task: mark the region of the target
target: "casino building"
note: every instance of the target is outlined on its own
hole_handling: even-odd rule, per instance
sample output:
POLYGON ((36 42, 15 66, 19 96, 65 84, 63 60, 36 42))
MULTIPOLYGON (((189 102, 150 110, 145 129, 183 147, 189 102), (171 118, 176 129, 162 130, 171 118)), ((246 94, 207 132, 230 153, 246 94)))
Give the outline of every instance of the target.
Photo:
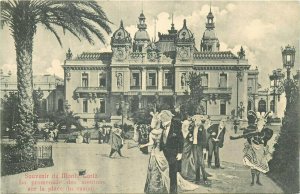
POLYGON ((185 93, 188 89, 187 78, 189 72, 196 72, 201 73, 205 97, 201 104, 204 108, 204 113, 216 120, 235 114, 237 109, 243 110, 242 119, 246 120, 246 110, 255 110, 258 106, 258 69, 251 69, 242 46, 239 53, 235 54, 230 51, 220 51, 220 44, 215 32, 214 14, 210 11, 207 16, 206 29, 203 34, 200 46, 195 44, 195 36, 189 29, 187 20, 183 21, 181 29, 176 30, 172 21, 171 27, 167 34, 158 33, 159 41, 152 42, 147 31, 146 17, 142 12, 138 18, 137 31, 132 38, 125 28, 122 20, 119 27, 113 34, 111 38, 111 52, 83 53, 73 58, 70 48, 66 56, 64 70, 65 102, 71 110, 78 114, 85 125, 92 126, 96 120, 104 118, 115 120, 120 119, 120 109, 127 118, 133 113, 151 104, 164 104, 172 107, 180 105, 185 99, 185 93))

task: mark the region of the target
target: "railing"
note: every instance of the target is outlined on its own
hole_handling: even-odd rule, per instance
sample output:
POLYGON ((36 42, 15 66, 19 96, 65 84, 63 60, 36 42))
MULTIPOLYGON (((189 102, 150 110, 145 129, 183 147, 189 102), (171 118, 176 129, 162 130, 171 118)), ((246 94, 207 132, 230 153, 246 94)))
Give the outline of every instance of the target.
POLYGON ((157 90, 157 86, 146 86, 146 89, 149 90, 157 90))
POLYGON ((104 87, 78 87, 76 88, 76 92, 83 92, 81 93, 86 92, 100 92, 107 91, 107 87, 103 86, 104 87))
POLYGON ((232 92, 232 88, 230 87, 207 87, 209 88, 204 88, 204 93, 208 93, 221 94, 231 94, 232 92))
POLYGON ((133 90, 140 90, 141 88, 141 86, 130 86, 130 89, 133 90))
POLYGON ((37 149, 37 158, 40 159, 51 159, 52 157, 52 146, 38 146, 37 149))
POLYGON ((163 90, 172 90, 173 87, 171 86, 163 86, 163 88, 162 86, 163 90))

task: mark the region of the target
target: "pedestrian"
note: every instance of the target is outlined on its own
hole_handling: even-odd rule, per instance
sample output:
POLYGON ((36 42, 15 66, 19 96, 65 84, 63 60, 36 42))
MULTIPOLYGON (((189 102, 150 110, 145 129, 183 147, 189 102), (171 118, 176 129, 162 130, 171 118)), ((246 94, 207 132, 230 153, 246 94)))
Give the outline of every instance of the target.
POLYGON ((181 122, 173 118, 174 115, 168 110, 162 110, 159 115, 159 119, 161 122, 163 130, 162 133, 160 141, 160 150, 162 150, 167 160, 169 167, 170 189, 170 193, 177 193, 177 172, 179 172, 180 167, 180 163, 178 162, 182 159, 183 143, 183 137, 181 129, 181 122))
POLYGON ((246 166, 250 167, 251 175, 251 181, 250 185, 253 186, 255 178, 256 175, 256 184, 261 186, 262 184, 260 181, 260 173, 267 173, 269 170, 268 162, 271 158, 267 143, 272 138, 273 134, 273 130, 264 127, 266 120, 263 118, 258 118, 254 111, 248 111, 248 126, 243 131, 243 135, 235 137, 230 137, 231 140, 242 138, 248 139, 244 145, 244 151, 243 149, 244 154, 243 161, 246 166))
POLYGON ((111 150, 109 156, 111 159, 113 155, 116 151, 118 153, 120 157, 124 157, 123 156, 121 153, 121 149, 123 146, 123 138, 121 136, 122 131, 119 125, 115 124, 114 126, 114 130, 111 134, 110 141, 111 146, 111 150))
POLYGON ((54 141, 57 142, 58 142, 58 133, 59 131, 56 126, 53 131, 54 135, 54 141))
POLYGON ((206 137, 206 131, 204 125, 206 120, 204 116, 202 115, 196 115, 193 117, 193 121, 192 123, 189 127, 189 131, 192 132, 191 141, 192 139, 192 152, 194 160, 195 170, 195 179, 196 183, 200 184, 200 177, 202 174, 202 180, 204 185, 207 186, 209 185, 209 180, 208 182, 207 174, 205 170, 204 157, 207 153, 206 148, 207 144, 206 137))
POLYGON ((209 134, 208 146, 209 150, 208 151, 208 167, 211 168, 211 162, 213 154, 214 154, 215 162, 215 168, 222 168, 220 165, 219 149, 223 147, 224 142, 224 138, 225 132, 226 131, 225 124, 226 120, 222 118, 219 124, 215 124, 208 128, 207 131, 210 135, 209 134))
POLYGON ((84 139, 86 140, 84 140, 86 144, 89 144, 90 142, 91 133, 88 131, 84 134, 84 139))

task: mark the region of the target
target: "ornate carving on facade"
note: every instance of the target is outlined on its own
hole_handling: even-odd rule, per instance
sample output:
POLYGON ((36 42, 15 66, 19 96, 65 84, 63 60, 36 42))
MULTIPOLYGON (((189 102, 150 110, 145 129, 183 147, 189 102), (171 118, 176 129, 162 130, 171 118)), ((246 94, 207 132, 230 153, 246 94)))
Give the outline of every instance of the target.
POLYGON ((70 48, 69 48, 67 53, 66 54, 66 60, 71 60, 73 55, 70 48))
POLYGON ((65 80, 66 78, 68 82, 71 78, 71 73, 69 68, 65 68, 65 72, 64 70, 65 74, 65 80))

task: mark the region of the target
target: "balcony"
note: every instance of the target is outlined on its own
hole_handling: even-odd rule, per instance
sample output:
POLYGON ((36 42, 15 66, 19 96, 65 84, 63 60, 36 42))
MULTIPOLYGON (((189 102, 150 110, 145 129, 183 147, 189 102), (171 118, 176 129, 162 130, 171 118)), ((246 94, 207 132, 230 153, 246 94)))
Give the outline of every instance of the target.
POLYGON ((107 93, 107 87, 77 87, 75 91, 75 93, 107 93))
POLYGON ((216 88, 210 87, 205 87, 204 89, 204 93, 207 94, 231 94, 232 92, 232 88, 230 87, 214 87, 216 88))
POLYGON ((146 89, 149 90, 157 90, 157 86, 146 86, 146 89))
POLYGON ((130 90, 141 90, 141 86, 130 86, 130 90))
POLYGON ((163 86, 162 89, 165 90, 172 90, 173 88, 173 86, 163 86))

